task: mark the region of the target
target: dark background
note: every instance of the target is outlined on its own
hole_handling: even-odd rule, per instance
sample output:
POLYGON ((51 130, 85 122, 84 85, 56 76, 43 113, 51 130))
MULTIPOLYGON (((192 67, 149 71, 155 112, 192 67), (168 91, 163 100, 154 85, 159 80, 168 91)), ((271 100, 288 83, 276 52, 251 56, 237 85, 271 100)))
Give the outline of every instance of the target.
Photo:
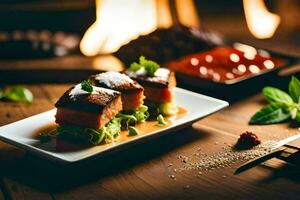
MULTIPOLYGON (((267 0, 265 1, 269 10, 277 14, 281 17, 281 22, 278 29, 271 39, 257 39, 248 31, 243 9, 242 0, 195 0, 195 2, 200 20, 200 27, 211 29, 219 32, 232 41, 237 41, 283 53, 298 56, 300 55, 300 23, 298 19, 300 18, 300 0, 267 0)), ((0 1, 0 37, 2 32, 11 32, 17 30, 36 30, 34 31, 48 30, 52 32, 59 31, 78 35, 82 35, 85 31, 95 20, 95 0, 5 0, 0 1)), ((68 57, 59 59, 41 60, 34 60, 26 62, 10 62, 0 58, 0 69, 8 69, 28 67, 41 68, 48 67, 55 68, 59 67, 68 68, 93 66, 94 67, 98 65, 93 58, 81 57, 68 57)))
MULTIPOLYGON (((0 31, 9 31, 19 29, 21 30, 32 29, 38 30, 45 29, 52 31, 63 31, 68 32, 83 33, 95 19, 95 0, 34 0, 2 0, 0 3, 0 16, 1 22, 0 27, 0 31)), ((195 2, 202 26, 210 27, 213 22, 212 21, 231 20, 232 25, 237 25, 246 28, 245 20, 243 10, 242 0, 195 0, 195 2)), ((288 4, 293 7, 300 7, 300 0, 286 0, 282 1, 278 0, 267 0, 266 2, 268 9, 280 15, 282 19, 281 25, 285 30, 290 24, 294 24, 294 30, 299 28, 297 22, 291 22, 290 17, 288 17, 294 13, 291 10, 288 14, 285 10, 288 4)), ((222 31, 225 27, 224 24, 217 28, 222 31)), ((230 31, 235 32, 239 29, 233 29, 230 31)), ((287 31, 291 31, 289 27, 287 31)))

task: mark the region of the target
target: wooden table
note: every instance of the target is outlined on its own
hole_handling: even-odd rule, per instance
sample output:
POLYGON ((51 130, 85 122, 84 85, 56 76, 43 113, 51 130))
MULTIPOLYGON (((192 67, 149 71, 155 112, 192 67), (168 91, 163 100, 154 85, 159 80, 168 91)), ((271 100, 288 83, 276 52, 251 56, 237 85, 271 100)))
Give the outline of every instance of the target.
MULTIPOLYGON (((261 95, 257 95, 230 105, 231 106, 215 114, 197 122, 193 126, 129 148, 125 150, 100 158, 70 166, 61 166, 28 154, 10 145, 0 142, 0 185, 1 189, 0 199, 28 199, 32 200, 49 199, 74 199, 78 200, 93 199, 198 199, 298 199, 300 192, 300 177, 299 168, 284 165, 281 161, 274 159, 264 164, 239 175, 234 175, 234 170, 239 164, 226 168, 205 172, 199 177, 197 170, 175 173, 174 169, 181 165, 178 155, 192 156, 200 146, 202 153, 212 154, 223 151, 223 146, 234 144, 239 134, 247 130, 251 130, 259 134, 263 141, 270 139, 279 139, 287 137, 296 133, 299 129, 287 123, 267 126, 248 126, 247 122, 252 115, 266 103, 261 95), (169 175, 174 175, 176 179, 170 178, 169 175)), ((32 74, 31 70, 49 69, 42 74, 48 76, 50 71, 57 82, 62 80, 55 75, 57 69, 70 70, 79 70, 78 78, 95 70, 103 69, 103 66, 113 66, 102 58, 87 58, 80 56, 74 55, 60 58, 11 61, 0 61, 0 72, 6 72, 11 71, 11 78, 15 82, 15 71, 27 69, 28 73, 39 79, 40 75, 32 74)), ((67 84, 36 84, 27 86, 33 91, 35 98, 33 104, 29 106, 17 103, 0 102, 0 125, 4 125, 41 112, 51 109, 56 101, 65 90, 71 86, 67 84)), ((244 26, 228 27, 223 24, 221 19, 222 24, 212 23, 213 27, 208 27, 219 31, 236 40, 289 54, 300 55, 300 50, 297 44, 289 41, 289 36, 270 40, 251 40, 247 37, 241 37, 242 30, 232 31, 244 26)), ((120 67, 116 60, 112 65, 120 67)), ((23 80, 33 80, 24 78, 23 80)))
MULTIPOLYGON (((179 155, 192 156, 200 146, 202 152, 212 154, 222 151, 225 145, 235 143, 239 134, 247 130, 252 130, 260 135, 263 141, 270 139, 280 139, 294 134, 299 130, 287 123, 267 126, 248 126, 249 117, 266 103, 261 95, 257 95, 235 104, 215 114, 197 122, 193 126, 129 148, 100 158, 87 161, 73 165, 59 165, 30 155, 14 147, 1 142, 0 144, 1 192, 0 199, 28 199, 32 200, 51 199, 76 199, 80 200, 89 199, 216 199, 298 199, 300 194, 300 177, 299 168, 285 165, 280 161, 275 159, 269 161, 262 165, 235 176, 234 171, 238 164, 225 168, 204 172, 197 178, 198 170, 193 170, 174 173, 174 168, 180 167, 179 155), (176 179, 170 178, 169 175, 174 175, 176 179)), ((28 85, 35 97, 33 104, 29 106, 19 103, 0 102, 0 125, 4 125, 41 112, 51 109, 57 98, 71 85, 65 84, 43 84, 39 85, 28 85)))

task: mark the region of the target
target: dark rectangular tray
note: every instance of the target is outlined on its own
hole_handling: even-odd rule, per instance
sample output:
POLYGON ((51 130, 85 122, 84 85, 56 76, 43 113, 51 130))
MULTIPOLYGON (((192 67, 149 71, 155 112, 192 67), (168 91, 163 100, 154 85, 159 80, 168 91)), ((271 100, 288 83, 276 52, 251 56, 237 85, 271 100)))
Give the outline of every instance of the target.
POLYGON ((176 76, 179 86, 192 90, 206 94, 215 96, 230 101, 240 98, 237 96, 243 96, 250 95, 259 92, 264 86, 269 85, 275 86, 281 88, 286 86, 290 77, 291 76, 279 76, 278 74, 281 70, 292 67, 296 65, 300 62, 299 58, 268 50, 267 49, 257 48, 268 51, 272 56, 280 58, 284 60, 285 64, 281 66, 275 68, 258 74, 254 74, 246 77, 243 77, 227 83, 215 82, 211 80, 199 77, 176 72, 176 76))

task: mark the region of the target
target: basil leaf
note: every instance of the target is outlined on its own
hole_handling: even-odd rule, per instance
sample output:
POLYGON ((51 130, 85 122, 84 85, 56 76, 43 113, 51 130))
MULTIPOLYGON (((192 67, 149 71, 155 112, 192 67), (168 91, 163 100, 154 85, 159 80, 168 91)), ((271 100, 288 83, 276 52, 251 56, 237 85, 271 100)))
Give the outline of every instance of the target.
POLYGON ((300 110, 298 110, 296 116, 295 120, 298 122, 300 122, 300 110))
POLYGON ((300 81, 294 76, 293 75, 289 84, 289 88, 288 86, 290 96, 293 98, 294 102, 298 102, 300 99, 300 81))
POLYGON ((282 122, 290 118, 291 116, 290 112, 285 110, 284 109, 279 106, 281 105, 275 104, 273 103, 263 108, 254 115, 251 118, 249 123, 252 124, 270 124, 282 122))
POLYGON ((282 105, 291 106, 294 102, 292 98, 285 92, 279 89, 272 87, 266 87, 263 89, 263 93, 266 98, 271 102, 276 103, 282 105))
MULTIPOLYGON (((2 98, 4 98, 13 101, 19 102, 23 102, 32 103, 33 99, 33 95, 30 90, 29 90, 25 88, 20 86, 17 86, 12 88, 6 92, 2 93, 2 98)), ((1 93, 0 95, 1 97, 1 93)))

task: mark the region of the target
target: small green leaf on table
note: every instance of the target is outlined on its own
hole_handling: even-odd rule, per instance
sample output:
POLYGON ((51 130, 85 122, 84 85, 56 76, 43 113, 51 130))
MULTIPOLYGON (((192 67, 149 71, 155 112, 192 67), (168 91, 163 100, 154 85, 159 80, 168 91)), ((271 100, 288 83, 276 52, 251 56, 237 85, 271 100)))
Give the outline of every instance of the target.
POLYGON ((291 113, 290 112, 283 109, 279 104, 273 103, 263 108, 259 111, 251 118, 250 123, 251 124, 262 124, 260 125, 267 124, 271 124, 283 122, 291 117, 291 113))
POLYGON ((272 103, 278 103, 276 104, 282 105, 289 106, 293 104, 294 102, 290 95, 283 91, 279 89, 272 87, 266 87, 263 89, 263 93, 266 98, 272 103))
POLYGON ((295 77, 293 75, 289 84, 289 93, 292 98, 293 98, 294 102, 300 103, 300 81, 295 77))
POLYGON ((31 91, 28 89, 20 86, 16 86, 12 88, 11 89, 4 92, 1 91, 0 94, 0 99, 6 99, 11 101, 20 102, 32 103, 33 99, 33 95, 31 91))

